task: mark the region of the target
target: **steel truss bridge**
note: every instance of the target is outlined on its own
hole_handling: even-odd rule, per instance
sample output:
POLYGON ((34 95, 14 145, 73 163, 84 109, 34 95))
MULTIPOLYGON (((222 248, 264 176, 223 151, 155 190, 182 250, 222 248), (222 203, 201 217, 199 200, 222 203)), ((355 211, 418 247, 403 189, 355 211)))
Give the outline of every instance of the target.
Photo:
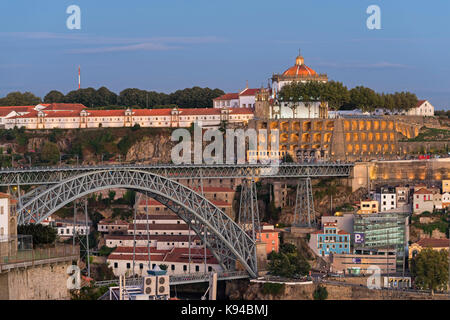
MULTIPOLYGON (((253 277, 257 277, 256 240, 256 231, 259 226, 255 181, 262 178, 295 179, 309 183, 311 178, 348 177, 352 174, 353 164, 349 163, 341 164, 320 163, 312 164, 293 164, 272 166, 257 164, 227 165, 112 165, 61 167, 34 167, 23 169, 0 169, 0 186, 17 187, 19 202, 17 209, 20 224, 39 223, 64 206, 78 199, 102 190, 118 188, 131 189, 147 195, 166 206, 184 220, 196 234, 200 236, 224 270, 230 271, 235 269, 237 262, 253 277), (180 183, 179 180, 185 181, 219 178, 232 178, 243 179, 239 217, 244 219, 237 223, 198 192, 180 183), (24 185, 36 185, 36 188, 21 196, 20 187, 24 185), (247 229, 250 223, 252 230, 247 229)), ((310 215, 310 206, 306 207, 310 215)))

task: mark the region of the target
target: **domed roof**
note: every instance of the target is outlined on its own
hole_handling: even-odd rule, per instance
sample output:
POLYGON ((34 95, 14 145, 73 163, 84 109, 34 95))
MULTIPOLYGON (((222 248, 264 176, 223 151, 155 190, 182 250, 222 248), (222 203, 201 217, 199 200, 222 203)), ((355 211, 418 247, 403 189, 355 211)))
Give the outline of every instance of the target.
POLYGON ((284 71, 282 75, 285 76, 312 76, 317 75, 316 71, 315 71, 304 64, 304 59, 300 54, 296 59, 296 64, 285 71, 284 71))

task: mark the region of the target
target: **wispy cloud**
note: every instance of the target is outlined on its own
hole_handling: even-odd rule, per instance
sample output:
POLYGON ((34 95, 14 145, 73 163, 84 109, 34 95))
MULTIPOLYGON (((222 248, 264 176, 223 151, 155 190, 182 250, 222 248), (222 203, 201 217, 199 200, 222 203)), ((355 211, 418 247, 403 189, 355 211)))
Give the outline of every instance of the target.
POLYGON ((382 61, 382 62, 371 63, 347 62, 343 63, 325 62, 318 62, 314 64, 315 66, 335 68, 344 68, 349 69, 347 68, 362 69, 382 69, 386 68, 409 69, 414 67, 402 64, 401 64, 382 61))
POLYGON ((155 43, 139 43, 139 44, 119 46, 99 47, 87 48, 75 49, 64 51, 67 53, 77 54, 82 53, 101 53, 113 52, 136 51, 142 50, 149 51, 153 51, 168 50, 175 49, 178 47, 155 43))
POLYGON ((223 42, 224 40, 214 36, 168 37, 152 37, 144 38, 122 37, 109 37, 85 34, 72 34, 60 33, 38 32, 0 32, 0 38, 10 38, 34 40, 49 40, 64 41, 65 44, 77 44, 77 48, 64 50, 65 53, 77 54, 86 53, 101 53, 127 51, 149 51, 172 50, 179 49, 187 45, 203 44, 223 42), (85 46, 80 48, 80 45, 85 46))

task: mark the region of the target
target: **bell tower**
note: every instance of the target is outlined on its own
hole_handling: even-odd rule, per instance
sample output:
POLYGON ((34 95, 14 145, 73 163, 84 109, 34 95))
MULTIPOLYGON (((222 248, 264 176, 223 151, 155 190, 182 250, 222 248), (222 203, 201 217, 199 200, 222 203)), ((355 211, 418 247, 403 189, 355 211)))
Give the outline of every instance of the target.
POLYGON ((268 119, 270 116, 270 102, 269 104, 270 93, 269 89, 266 89, 262 87, 260 88, 255 95, 255 118, 262 119, 268 119))

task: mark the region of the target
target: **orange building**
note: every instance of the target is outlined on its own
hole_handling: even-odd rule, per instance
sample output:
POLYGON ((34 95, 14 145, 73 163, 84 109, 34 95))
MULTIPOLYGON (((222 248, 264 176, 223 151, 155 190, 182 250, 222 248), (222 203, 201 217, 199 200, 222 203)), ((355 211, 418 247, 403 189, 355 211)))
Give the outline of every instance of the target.
POLYGON ((267 224, 262 224, 261 232, 258 235, 258 237, 261 241, 262 242, 266 244, 266 253, 269 254, 273 251, 278 252, 279 248, 279 231, 275 230, 273 225, 267 224))

